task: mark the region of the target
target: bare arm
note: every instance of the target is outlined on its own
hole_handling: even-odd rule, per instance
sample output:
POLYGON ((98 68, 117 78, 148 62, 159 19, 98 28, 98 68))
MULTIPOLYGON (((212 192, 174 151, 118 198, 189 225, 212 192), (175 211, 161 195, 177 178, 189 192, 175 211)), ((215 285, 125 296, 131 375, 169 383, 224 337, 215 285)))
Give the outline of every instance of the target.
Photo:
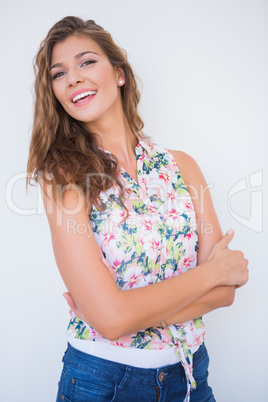
MULTIPOLYGON (((177 324, 192 320, 200 317, 212 311, 221 307, 225 307, 230 306, 233 302, 232 293, 228 302, 226 294, 228 293, 225 288, 225 286, 219 286, 211 290, 187 306, 170 317, 164 320, 167 325, 173 324, 177 324)), ((154 326, 161 326, 163 323, 159 322, 154 326)))
MULTIPOLYGON (((167 325, 173 324, 177 324, 192 320, 200 317, 212 311, 221 307, 225 307, 230 306, 233 302, 232 293, 229 300, 227 299, 226 294, 225 286, 220 286, 216 287, 187 306, 170 317, 169 317, 164 320, 167 325)), ((78 317, 85 322, 87 322, 86 318, 83 316, 71 297, 70 293, 66 292, 63 294, 69 306, 75 314, 78 317)), ((152 326, 156 327, 162 326, 162 322, 160 321, 152 326)), ((139 328, 140 331, 145 328, 139 328)))
POLYGON ((247 274, 244 260, 241 255, 221 248, 212 261, 201 263, 198 267, 179 276, 156 284, 140 288, 123 291, 119 290, 108 270, 101 260, 99 247, 92 233, 85 201, 82 195, 73 190, 66 191, 64 195, 62 205, 56 204, 53 199, 51 186, 47 185, 45 189, 48 196, 42 193, 51 232, 54 254, 60 273, 67 288, 85 319, 91 325, 100 333, 108 339, 115 339, 123 335, 149 327, 182 309, 218 285, 239 284, 245 283, 247 274))
MULTIPOLYGON (((182 177, 187 186, 189 192, 191 196, 196 214, 199 246, 198 260, 197 265, 201 264, 208 260, 211 252, 214 246, 223 236, 222 232, 213 204, 209 188, 199 166, 192 157, 185 153, 180 151, 170 151, 172 154, 179 168, 182 177)), ((233 303, 235 295, 235 286, 218 286, 206 293, 183 309, 179 311, 174 315, 164 321, 168 324, 173 324, 187 321, 202 316, 207 313, 221 307, 229 306, 233 303)))

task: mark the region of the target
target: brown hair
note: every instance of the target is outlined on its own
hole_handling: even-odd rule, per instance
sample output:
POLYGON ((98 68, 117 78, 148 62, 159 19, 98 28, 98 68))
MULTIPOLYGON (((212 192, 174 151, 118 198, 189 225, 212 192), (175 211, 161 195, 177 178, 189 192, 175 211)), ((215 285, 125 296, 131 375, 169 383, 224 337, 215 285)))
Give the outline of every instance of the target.
POLYGON ((120 88, 123 109, 131 130, 138 139, 149 139, 150 137, 144 135, 142 131, 144 125, 137 108, 140 98, 140 94, 134 73, 127 59, 127 53, 114 42, 110 34, 92 20, 85 21, 76 17, 70 16, 64 18, 55 24, 49 31, 46 38, 42 42, 35 59, 34 69, 35 73, 35 104, 33 128, 29 151, 27 170, 26 189, 32 180, 41 184, 45 182, 53 184, 53 195, 55 200, 59 195, 55 188, 63 188, 69 185, 77 185, 88 196, 90 188, 90 205, 94 204, 102 209, 104 205, 100 198, 100 191, 105 191, 116 183, 121 188, 120 201, 125 209, 123 198, 124 189, 118 177, 119 165, 117 159, 114 155, 106 153, 99 148, 94 140, 96 134, 89 132, 84 123, 76 120, 66 113, 52 91, 52 81, 50 73, 50 66, 53 47, 72 35, 86 36, 92 39, 100 46, 113 66, 117 66, 123 69, 125 77, 125 84, 120 88))

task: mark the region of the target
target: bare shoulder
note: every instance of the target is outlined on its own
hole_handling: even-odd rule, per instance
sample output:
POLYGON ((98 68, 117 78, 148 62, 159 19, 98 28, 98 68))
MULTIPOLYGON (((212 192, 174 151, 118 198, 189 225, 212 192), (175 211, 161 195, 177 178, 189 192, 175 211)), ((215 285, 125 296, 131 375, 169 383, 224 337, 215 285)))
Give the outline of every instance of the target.
POLYGON ((173 156, 178 166, 180 172, 183 179, 186 184, 205 184, 205 179, 199 166, 195 159, 187 153, 180 150, 169 150, 173 156))
POLYGON ((176 161, 177 162, 188 163, 196 163, 193 157, 186 153, 186 152, 179 150, 169 150, 167 151, 171 152, 176 161))
POLYGON ((70 221, 70 219, 77 219, 81 221, 88 222, 88 204, 86 203, 86 199, 80 187, 75 185, 70 184, 63 186, 55 185, 52 181, 46 182, 43 180, 40 184, 40 190, 43 202, 50 227, 52 236, 55 231, 59 230, 57 222, 63 223, 63 217, 70 221))

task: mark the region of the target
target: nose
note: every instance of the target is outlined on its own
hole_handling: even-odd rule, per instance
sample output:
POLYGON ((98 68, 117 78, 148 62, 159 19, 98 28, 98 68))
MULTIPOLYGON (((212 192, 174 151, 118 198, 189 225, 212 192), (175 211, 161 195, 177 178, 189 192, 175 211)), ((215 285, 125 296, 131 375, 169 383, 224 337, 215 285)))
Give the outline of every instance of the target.
POLYGON ((69 87, 75 86, 75 85, 79 83, 84 82, 84 78, 83 77, 79 71, 80 70, 70 70, 67 75, 67 78, 69 87))

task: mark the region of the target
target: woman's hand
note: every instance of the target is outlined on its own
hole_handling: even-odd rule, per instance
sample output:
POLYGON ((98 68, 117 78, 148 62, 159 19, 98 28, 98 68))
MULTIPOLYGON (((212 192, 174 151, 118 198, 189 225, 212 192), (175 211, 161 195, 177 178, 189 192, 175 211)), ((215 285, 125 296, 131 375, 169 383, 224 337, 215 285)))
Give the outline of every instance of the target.
MULTIPOLYGON (((209 264, 209 271, 216 282, 217 286, 226 285, 237 287, 243 286, 248 281, 248 271, 246 267, 248 263, 244 258, 242 251, 230 251, 227 246, 232 239, 234 232, 232 231, 223 236, 222 232, 212 200, 208 185, 197 162, 189 155, 181 151, 171 151, 178 166, 182 177, 188 188, 194 207, 196 218, 198 237, 199 249, 197 257, 197 266, 202 266, 203 263, 209 264)), ((230 289, 231 295, 234 291, 230 289)))
POLYGON ((107 268, 110 273, 115 280, 115 273, 112 266, 109 264, 103 255, 102 250, 101 252, 101 248, 100 247, 101 259, 101 260, 103 263, 107 268))
POLYGON ((85 322, 87 321, 76 305, 72 297, 69 292, 64 292, 63 295, 68 304, 70 308, 78 318, 85 322))
POLYGON ((236 286, 236 288, 240 287, 246 284, 248 280, 248 275, 249 271, 247 267, 248 261, 244 256, 243 251, 233 250, 229 250, 227 246, 233 238, 234 232, 231 228, 213 247, 207 259, 207 262, 210 261, 213 268, 217 270, 218 275, 221 277, 222 285, 227 285, 236 286))

